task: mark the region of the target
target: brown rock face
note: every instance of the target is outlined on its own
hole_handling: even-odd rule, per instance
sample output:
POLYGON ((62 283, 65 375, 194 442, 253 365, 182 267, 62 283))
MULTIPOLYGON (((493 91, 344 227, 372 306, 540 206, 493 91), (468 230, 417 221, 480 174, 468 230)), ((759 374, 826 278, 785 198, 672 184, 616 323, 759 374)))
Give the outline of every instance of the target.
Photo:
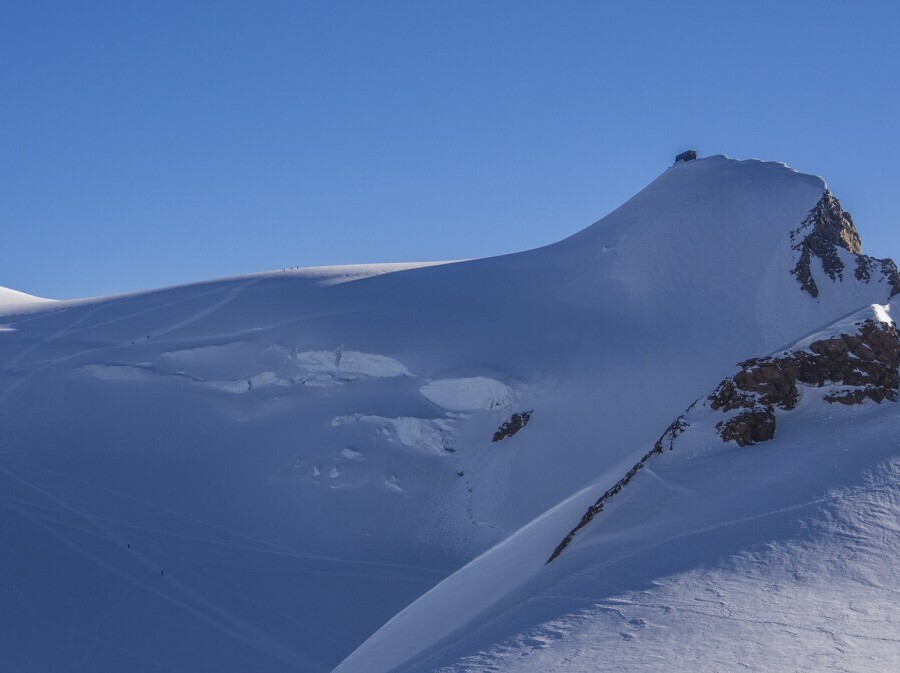
POLYGON ((508 420, 503 422, 493 436, 492 442, 498 442, 505 438, 512 436, 527 425, 530 420, 533 410, 529 410, 513 414, 508 420))
POLYGON ((859 281, 870 282, 874 273, 879 271, 890 288, 889 298, 900 294, 900 273, 895 263, 890 258, 879 259, 866 255, 860 255, 857 259, 857 266, 855 272, 855 276, 859 281))
POLYGON ((853 388, 826 396, 826 401, 857 405, 867 398, 879 402, 886 399, 895 401, 900 383, 898 368, 900 364, 900 336, 894 326, 868 320, 859 324, 859 331, 856 335, 844 334, 810 343, 808 351, 796 351, 780 357, 755 358, 741 363, 742 371, 723 382, 708 398, 710 409, 728 412, 738 409, 747 410, 717 425, 719 435, 725 441, 734 441, 742 446, 772 439, 775 431, 775 407, 788 411, 795 406, 799 395, 798 382, 808 385, 843 384, 853 388))
POLYGON ((850 214, 842 209, 840 201, 827 189, 817 204, 807 215, 799 227, 791 233, 792 248, 799 253, 798 261, 791 272, 801 284, 801 289, 816 298, 820 292, 813 277, 811 264, 814 257, 820 259, 824 270, 832 280, 843 280, 844 264, 837 251, 840 247, 858 256, 854 273, 856 280, 868 283, 872 281, 874 275, 879 273, 890 289, 889 298, 900 293, 900 275, 894 262, 889 259, 879 259, 862 254, 860 237, 850 214))
POLYGON ((751 411, 741 413, 726 422, 720 422, 717 426, 719 434, 724 441, 735 441, 740 447, 770 440, 774 437, 776 424, 774 410, 770 407, 757 406, 751 411))
POLYGON ((811 271, 811 261, 813 257, 820 258, 825 271, 832 280, 843 279, 844 264, 837 253, 837 248, 841 248, 861 256, 861 240, 849 213, 843 210, 839 201, 827 189, 815 207, 809 212, 799 228, 791 232, 792 248, 800 253, 798 261, 791 273, 798 279, 803 290, 807 292, 813 297, 817 297, 819 292, 811 271))

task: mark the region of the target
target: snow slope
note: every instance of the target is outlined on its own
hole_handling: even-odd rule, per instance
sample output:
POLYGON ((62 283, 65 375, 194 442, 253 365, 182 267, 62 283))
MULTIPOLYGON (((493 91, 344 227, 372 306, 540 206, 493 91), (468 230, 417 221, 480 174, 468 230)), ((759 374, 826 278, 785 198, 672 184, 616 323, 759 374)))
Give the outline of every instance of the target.
MULTIPOLYGON (((681 418, 684 426, 581 531, 558 558, 547 564, 549 554, 597 497, 613 485, 628 468, 615 470, 537 519, 447 579, 386 624, 335 670, 342 673, 357 671, 645 671, 663 667, 667 670, 891 670, 900 656, 900 614, 896 610, 900 525, 900 410, 894 402, 848 406, 825 403, 825 397, 843 386, 803 387, 797 407, 779 414, 779 430, 770 442, 742 448, 716 437, 716 424, 722 417, 701 398, 681 418)), ((856 332, 855 325, 866 318, 890 324, 890 308, 877 305, 839 321, 816 335, 817 339, 856 332)), ((806 349, 811 340, 804 339, 787 350, 806 349)))
POLYGON ((15 670, 158 671, 330 670, 397 613, 483 551, 522 538, 521 528, 561 501, 568 502, 534 524, 557 528, 592 501, 597 476, 618 474, 693 399, 709 390, 741 359, 794 342, 862 306, 886 301, 891 288, 883 273, 857 279, 852 251, 839 250, 848 272, 832 279, 817 258, 811 264, 819 295, 806 294, 792 273, 799 255, 791 236, 823 196, 825 182, 779 164, 712 157, 673 166, 622 207, 572 238, 537 250, 502 257, 432 265, 379 265, 287 271, 206 282, 131 295, 4 309, 0 337, 0 524, 14 542, 0 550, 0 647, 15 670), (501 423, 523 410, 534 410, 528 426, 499 442, 490 441, 501 423))

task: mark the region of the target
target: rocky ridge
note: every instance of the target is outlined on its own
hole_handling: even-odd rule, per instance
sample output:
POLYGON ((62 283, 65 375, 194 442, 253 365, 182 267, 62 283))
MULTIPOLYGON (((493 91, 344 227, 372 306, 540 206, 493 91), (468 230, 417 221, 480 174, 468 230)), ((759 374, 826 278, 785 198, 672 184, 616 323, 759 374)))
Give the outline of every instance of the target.
POLYGON ((855 405, 868 398, 879 403, 886 399, 895 401, 900 380, 897 373, 900 362, 900 337, 894 325, 868 319, 858 324, 858 334, 844 334, 812 342, 806 350, 797 350, 778 357, 755 358, 740 363, 742 370, 734 376, 724 380, 707 399, 710 409, 724 412, 741 411, 736 415, 717 424, 717 432, 723 441, 734 441, 742 447, 774 437, 776 425, 775 407, 785 410, 794 409, 800 394, 798 383, 820 387, 831 383, 847 387, 824 397, 826 401, 855 405))
POLYGON ((801 395, 799 384, 818 387, 843 386, 823 397, 828 403, 858 404, 870 399, 878 404, 885 400, 896 401, 900 382, 900 332, 891 322, 879 322, 870 318, 856 323, 856 334, 843 333, 811 342, 806 348, 792 350, 781 355, 749 359, 739 364, 741 371, 722 381, 708 397, 697 400, 680 416, 673 421, 648 452, 619 480, 602 494, 585 513, 579 522, 556 547, 546 563, 550 563, 560 555, 579 531, 601 512, 609 499, 620 493, 653 456, 675 448, 676 438, 691 426, 686 419, 700 402, 703 410, 733 415, 715 424, 716 432, 723 442, 733 441, 742 447, 773 439, 776 429, 776 410, 789 411, 795 407, 801 395))
POLYGON ((900 294, 900 273, 896 264, 889 258, 879 259, 866 255, 860 254, 857 259, 857 265, 855 271, 855 277, 859 280, 866 282, 870 282, 874 273, 880 272, 885 281, 889 284, 891 291, 888 297, 892 297, 900 294))
POLYGON ((869 283, 879 272, 882 277, 875 282, 887 282, 891 289, 889 296, 900 294, 900 274, 895 263, 889 259, 879 259, 862 254, 860 237, 849 212, 844 211, 838 199, 827 188, 819 201, 809 212, 799 227, 790 233, 792 249, 799 253, 797 261, 791 272, 799 282, 803 291, 815 298, 820 294, 812 269, 812 258, 819 258, 824 271, 832 281, 843 281, 845 264, 837 250, 843 249, 857 256, 854 274, 857 280, 869 283))

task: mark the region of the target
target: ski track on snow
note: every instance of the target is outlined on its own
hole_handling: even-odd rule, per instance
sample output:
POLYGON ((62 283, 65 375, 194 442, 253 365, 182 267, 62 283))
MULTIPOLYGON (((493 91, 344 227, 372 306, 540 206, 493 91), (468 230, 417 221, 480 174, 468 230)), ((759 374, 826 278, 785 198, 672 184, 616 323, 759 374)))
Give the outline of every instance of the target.
MULTIPOLYGON (((28 373, 12 382, 0 396, 0 407, 4 404, 11 394, 24 383, 35 375, 44 371, 55 365, 89 354, 117 350, 131 346, 140 337, 136 337, 116 345, 86 349, 69 355, 47 361, 44 365, 28 373)), ((197 321, 215 312, 233 300, 248 286, 263 279, 255 278, 232 289, 218 302, 190 316, 156 332, 156 336, 163 335, 197 321)), ((106 306, 102 305, 82 316, 67 328, 62 329, 40 342, 24 350, 3 369, 4 373, 26 354, 35 348, 54 341, 62 336, 69 335, 81 330, 72 330, 87 318, 106 306)), ((113 322, 136 316, 154 309, 146 309, 108 322, 113 322)), ((169 304, 173 305, 189 300, 184 299, 169 304)), ((194 300, 198 296, 193 296, 189 299, 194 300)), ((212 291, 199 295, 204 296, 212 291)))
MULTIPOLYGON (((165 585, 174 587, 184 600, 180 600, 161 590, 139 581, 135 577, 80 547, 60 534, 49 525, 27 512, 19 510, 22 514, 76 552, 125 580, 137 584, 143 589, 175 605, 227 635, 288 664, 308 667, 312 670, 324 670, 299 653, 279 642, 237 616, 216 605, 173 576, 166 576, 165 585)), ((127 542, 112 531, 102 526, 90 516, 70 506, 48 491, 20 476, 0 461, 0 470, 12 479, 33 490, 94 527, 102 536, 120 548, 125 547, 127 542)), ((151 558, 136 548, 131 548, 131 556, 139 561, 142 566, 154 576, 163 569, 151 558)))

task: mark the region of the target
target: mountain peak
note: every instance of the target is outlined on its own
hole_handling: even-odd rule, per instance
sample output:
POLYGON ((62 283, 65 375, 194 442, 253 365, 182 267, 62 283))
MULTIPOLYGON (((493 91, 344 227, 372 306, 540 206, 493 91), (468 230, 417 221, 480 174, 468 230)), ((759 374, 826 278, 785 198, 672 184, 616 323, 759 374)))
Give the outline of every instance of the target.
POLYGON ((820 293, 811 264, 812 258, 818 258, 825 274, 833 281, 843 281, 843 275, 846 264, 838 250, 843 250, 856 256, 855 279, 867 283, 871 282, 873 273, 880 272, 881 278, 879 282, 887 282, 891 289, 890 297, 900 293, 900 275, 894 262, 889 259, 878 259, 862 254, 861 239, 849 212, 843 210, 840 201, 826 188, 822 196, 797 229, 791 231, 792 249, 799 253, 796 264, 790 273, 800 282, 802 289, 815 299, 820 293))

